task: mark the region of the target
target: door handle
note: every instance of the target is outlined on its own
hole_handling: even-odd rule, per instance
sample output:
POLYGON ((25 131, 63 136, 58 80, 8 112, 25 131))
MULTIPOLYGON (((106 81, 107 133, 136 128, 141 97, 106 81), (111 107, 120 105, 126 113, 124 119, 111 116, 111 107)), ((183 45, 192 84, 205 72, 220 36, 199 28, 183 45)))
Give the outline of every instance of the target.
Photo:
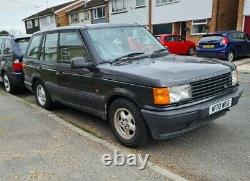
POLYGON ((37 71, 41 70, 41 66, 39 66, 37 67, 36 68, 37 71))
POLYGON ((60 71, 56 71, 56 75, 62 75, 62 72, 60 71))

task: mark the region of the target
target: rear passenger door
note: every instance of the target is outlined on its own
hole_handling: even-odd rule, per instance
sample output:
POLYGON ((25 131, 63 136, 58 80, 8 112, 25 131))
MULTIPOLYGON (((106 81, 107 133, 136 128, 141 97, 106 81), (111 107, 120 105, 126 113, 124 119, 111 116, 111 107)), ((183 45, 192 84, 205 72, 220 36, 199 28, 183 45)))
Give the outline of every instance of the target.
POLYGON ((57 76, 58 84, 60 87, 60 92, 62 100, 68 103, 70 103, 76 106, 80 106, 86 108, 90 108, 94 104, 96 105, 93 95, 93 81, 92 83, 93 76, 93 72, 86 68, 71 68, 71 60, 77 57, 81 57, 91 62, 89 55, 83 40, 79 31, 75 30, 70 31, 63 31, 60 33, 59 54, 59 59, 57 69, 57 76))
POLYGON ((234 51, 235 51, 237 57, 238 56, 242 56, 243 54, 242 40, 238 39, 237 33, 236 32, 232 32, 228 34, 228 38, 230 39, 230 42, 232 46, 234 51))
POLYGON ((31 88, 32 82, 32 78, 35 77, 39 77, 40 63, 40 51, 43 34, 38 34, 33 36, 30 42, 27 53, 24 57, 23 61, 25 80, 25 85, 31 88))
POLYGON ((40 58, 39 64, 37 68, 39 73, 39 75, 44 83, 50 94, 53 98, 57 98, 59 97, 58 95, 60 91, 57 82, 57 78, 56 71, 58 56, 58 39, 59 33, 57 32, 49 32, 44 35, 42 43, 40 58))
POLYGON ((249 43, 247 38, 245 34, 242 32, 237 32, 237 38, 239 42, 240 40, 241 48, 241 55, 243 56, 248 55, 249 52, 250 54, 249 50, 250 46, 249 48, 249 43))

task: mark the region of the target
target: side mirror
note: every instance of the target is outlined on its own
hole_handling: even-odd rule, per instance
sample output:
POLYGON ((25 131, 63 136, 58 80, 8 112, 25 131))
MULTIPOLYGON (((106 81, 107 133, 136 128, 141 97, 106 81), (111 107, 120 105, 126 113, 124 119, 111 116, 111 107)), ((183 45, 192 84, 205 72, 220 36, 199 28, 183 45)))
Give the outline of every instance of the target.
POLYGON ((93 66, 92 62, 85 61, 87 60, 83 57, 79 57, 71 59, 71 67, 74 68, 86 68, 90 70, 91 70, 93 66))

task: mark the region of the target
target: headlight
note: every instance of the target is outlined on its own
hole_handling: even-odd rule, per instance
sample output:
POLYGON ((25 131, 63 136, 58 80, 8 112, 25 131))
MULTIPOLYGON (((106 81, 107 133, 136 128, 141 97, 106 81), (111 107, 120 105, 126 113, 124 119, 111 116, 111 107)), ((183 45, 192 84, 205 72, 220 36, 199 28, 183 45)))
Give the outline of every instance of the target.
POLYGON ((185 100, 191 99, 192 98, 192 94, 191 87, 190 85, 183 85, 179 86, 174 86, 167 88, 154 88, 153 91, 154 104, 157 105, 167 105, 173 103, 179 102, 185 100))
POLYGON ((169 88, 170 96, 170 102, 173 103, 179 102, 185 100, 190 99, 192 98, 192 94, 191 87, 190 85, 183 85, 181 86, 174 86, 169 88))
POLYGON ((235 86, 238 84, 238 73, 237 69, 231 72, 232 76, 232 85, 235 86))

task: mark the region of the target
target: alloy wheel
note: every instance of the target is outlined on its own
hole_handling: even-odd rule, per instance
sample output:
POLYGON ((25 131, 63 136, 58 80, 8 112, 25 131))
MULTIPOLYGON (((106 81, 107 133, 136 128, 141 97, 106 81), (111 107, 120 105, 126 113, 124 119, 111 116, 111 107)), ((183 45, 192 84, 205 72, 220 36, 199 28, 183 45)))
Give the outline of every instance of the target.
POLYGON ((3 78, 4 85, 5 89, 7 92, 11 92, 11 88, 10 81, 6 73, 4 73, 3 78))
POLYGON ((44 106, 46 103, 47 98, 46 100, 46 94, 43 86, 42 85, 38 85, 36 91, 37 99, 40 105, 44 106))
POLYGON ((194 48, 190 48, 189 51, 189 55, 193 56, 195 53, 195 49, 194 48))
POLYGON ((232 62, 234 59, 234 55, 232 51, 231 50, 228 54, 228 58, 227 58, 229 62, 232 62))
POLYGON ((132 139, 134 137, 136 130, 135 121, 133 115, 132 116, 131 112, 124 108, 121 108, 117 109, 114 115, 114 120, 115 128, 117 132, 122 138, 127 139, 132 139))

